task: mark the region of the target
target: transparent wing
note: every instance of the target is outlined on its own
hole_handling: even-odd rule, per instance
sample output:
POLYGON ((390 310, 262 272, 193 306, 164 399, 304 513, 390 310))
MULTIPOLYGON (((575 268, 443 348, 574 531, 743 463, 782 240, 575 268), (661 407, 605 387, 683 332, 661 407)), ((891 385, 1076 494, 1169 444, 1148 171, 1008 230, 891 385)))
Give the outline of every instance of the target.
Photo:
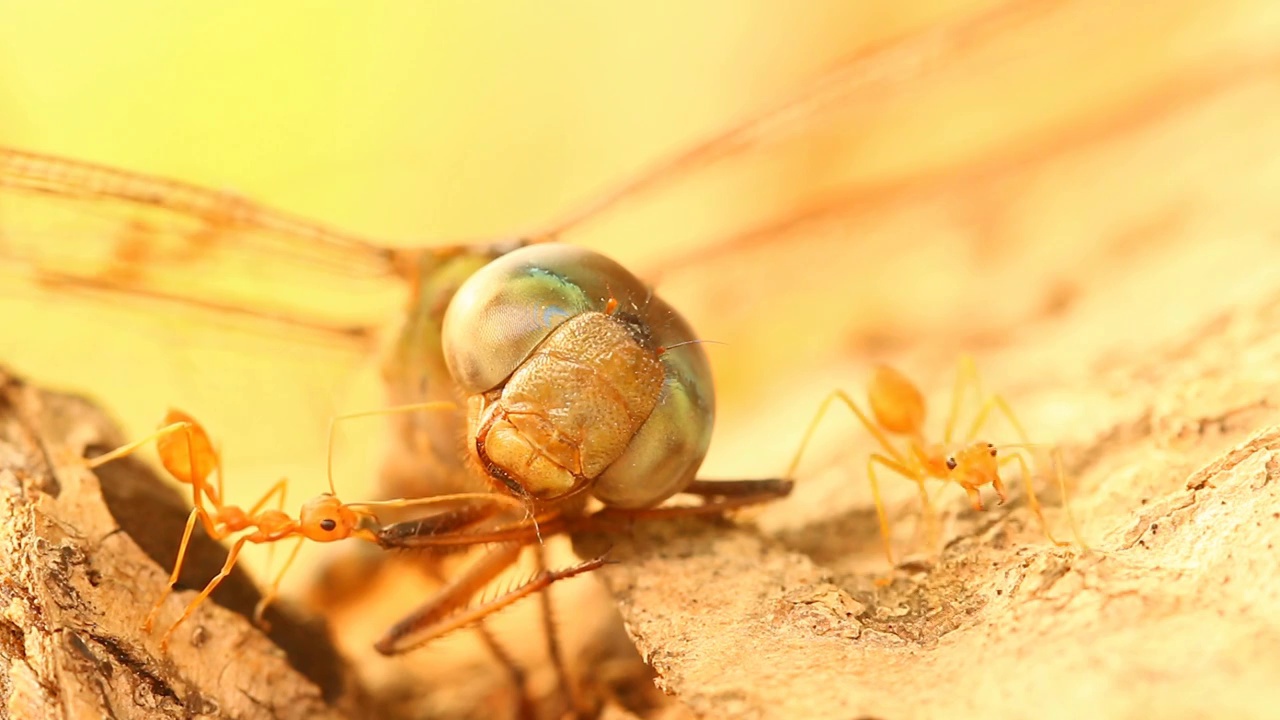
POLYGON ((214 191, 176 180, 147 176, 77 161, 0 147, 0 255, 11 274, 55 291, 114 291, 142 300, 183 302, 212 311, 286 321, 298 327, 358 338, 373 323, 385 322, 371 293, 385 291, 392 276, 391 252, 372 241, 334 231, 315 223, 272 210, 230 193, 214 191), (332 289, 339 278, 348 295, 341 304, 323 298, 325 289, 332 289))
MULTIPOLYGON (((752 246, 772 244, 814 225, 826 214, 846 211, 867 201, 850 196, 849 182, 876 175, 876 168, 853 157, 868 119, 880 112, 886 88, 900 88, 945 69, 971 46, 1020 28, 1056 3, 1009 3, 873 47, 858 49, 781 98, 762 98, 758 110, 710 136, 626 177, 564 214, 548 208, 549 222, 527 234, 592 244, 617 253, 654 278, 686 268, 688 273, 752 246)), ((219 310, 297 318, 300 324, 342 328, 330 311, 307 313, 317 285, 331 294, 364 297, 363 280, 374 286, 392 276, 395 253, 380 242, 349 235, 256 204, 244 198, 169 179, 149 177, 80 162, 0 148, 0 255, 32 264, 46 283, 127 290, 141 297, 184 299, 219 310)), ((345 298, 340 306, 350 314, 355 310, 345 298)))
MULTIPOLYGON (((393 271, 389 251, 374 242, 341 233, 228 193, 77 161, 0 147, 0 317, 5 318, 1 360, 34 381, 90 394, 119 416, 129 437, 144 436, 172 405, 192 409, 223 440, 234 502, 251 495, 274 474, 299 476, 304 492, 323 483, 324 431, 328 417, 348 407, 376 407, 381 397, 368 378, 380 329, 395 320, 408 292, 393 271)), ((379 424, 361 426, 370 452, 354 453, 348 443, 337 467, 343 479, 370 477, 379 424)))

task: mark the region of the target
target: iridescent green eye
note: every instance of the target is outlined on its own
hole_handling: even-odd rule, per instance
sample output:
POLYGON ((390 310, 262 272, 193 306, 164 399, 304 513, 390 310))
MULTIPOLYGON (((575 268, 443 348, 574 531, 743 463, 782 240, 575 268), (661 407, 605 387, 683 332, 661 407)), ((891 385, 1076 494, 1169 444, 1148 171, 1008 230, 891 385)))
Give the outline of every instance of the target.
POLYGON ((580 313, 603 308, 606 293, 603 284, 593 280, 603 272, 626 270, 606 258, 572 246, 553 244, 528 246, 502 256, 477 271, 462 284, 446 311, 442 326, 442 341, 446 364, 455 381, 469 394, 483 393, 502 384, 553 329, 580 313), (613 267, 600 267, 600 260, 613 267))

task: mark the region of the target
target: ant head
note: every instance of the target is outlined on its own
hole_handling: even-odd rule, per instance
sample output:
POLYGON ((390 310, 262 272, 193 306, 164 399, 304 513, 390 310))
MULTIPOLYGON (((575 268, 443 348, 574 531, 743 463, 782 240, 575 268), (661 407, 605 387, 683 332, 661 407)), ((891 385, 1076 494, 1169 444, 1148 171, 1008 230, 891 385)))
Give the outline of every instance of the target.
POLYGON ((906 377, 890 367, 881 365, 877 367, 868 389, 868 401, 878 424, 890 432, 898 434, 918 434, 924 425, 926 413, 925 399, 917 387, 906 377))
POLYGON ((331 542, 344 539, 351 536, 359 525, 359 515, 340 501, 337 497, 330 494, 323 494, 303 504, 299 518, 299 530, 306 538, 318 542, 331 542))
POLYGON ((975 488, 988 484, 995 484, 999 482, 999 467, 997 459, 998 450, 993 444, 982 442, 977 442, 961 448, 945 460, 950 479, 967 488, 975 488))

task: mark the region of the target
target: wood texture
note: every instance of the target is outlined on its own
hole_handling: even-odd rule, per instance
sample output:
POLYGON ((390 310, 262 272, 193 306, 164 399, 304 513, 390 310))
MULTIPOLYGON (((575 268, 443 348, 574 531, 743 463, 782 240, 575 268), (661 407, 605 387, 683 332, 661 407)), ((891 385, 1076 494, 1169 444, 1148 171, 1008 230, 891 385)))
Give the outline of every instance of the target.
MULTIPOLYGON (((142 466, 129 460, 103 467, 100 479, 77 463, 88 448, 106 449, 120 441, 117 433, 99 411, 77 398, 43 392, 0 370, 0 640, 0 713, 13 718, 338 718, 366 716, 355 712, 358 690, 329 644, 323 622, 299 620, 277 609, 269 613, 272 640, 253 629, 241 613, 250 611, 259 596, 243 573, 234 573, 175 637, 169 654, 159 651, 159 631, 147 636, 139 628, 167 579, 187 512, 183 499, 142 466)), ((178 589, 198 587, 223 563, 225 548, 197 534, 178 589)), ((158 622, 172 622, 193 593, 178 592, 168 600, 158 622)))

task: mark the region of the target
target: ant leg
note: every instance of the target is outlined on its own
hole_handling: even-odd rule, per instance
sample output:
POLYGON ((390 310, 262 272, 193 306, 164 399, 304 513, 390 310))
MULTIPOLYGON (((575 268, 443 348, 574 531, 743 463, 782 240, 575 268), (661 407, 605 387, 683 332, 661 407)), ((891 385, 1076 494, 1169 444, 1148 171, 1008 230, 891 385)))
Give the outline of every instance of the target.
MULTIPOLYGON (((1066 546, 1070 543, 1057 540, 1049 529, 1043 514, 1041 506, 1035 492, 1033 480, 1030 471, 1029 465, 1020 453, 1015 453, 1000 460, 1001 466, 1015 461, 1023 475, 1028 498, 1028 503, 1046 537, 1057 546, 1066 546)), ((1003 503, 1003 492, 1001 498, 1003 503)))
MULTIPOLYGON (((1028 504, 1047 538, 1056 545, 1061 545, 1050 531, 1044 518, 1041 506, 1035 492, 1029 465, 1020 453, 1015 453, 1001 459, 999 465, 1005 465, 1016 462, 1022 474, 1028 497, 1028 504)), ((1002 504, 1006 498, 1002 488, 997 488, 1002 504)))
MULTIPOLYGON (((1065 483, 1065 473, 1062 468, 1061 448, 1028 442, 1026 431, 1002 396, 996 394, 989 398, 979 419, 981 419, 993 409, 998 410, 1014 428, 1022 441, 1018 447, 1029 449, 1033 447, 1050 447, 1050 455, 1065 512, 1077 543, 1085 549, 1089 547, 1082 537, 1070 505, 1065 483)), ((1047 537, 1057 545, 1065 544, 1054 539, 1045 526, 1039 503, 1034 493, 1031 476, 1027 470, 1027 464, 1019 455, 1015 455, 1022 468, 1028 492, 1029 502, 1040 521, 1047 537)))
POLYGON ((281 478, 269 488, 259 500, 247 511, 247 515, 251 517, 256 516, 268 503, 273 495, 279 495, 277 506, 278 510, 283 511, 287 495, 288 478, 281 478))
MULTIPOLYGON (((1075 543, 1085 550, 1089 550, 1089 545, 1080 534, 1080 528, 1075 519, 1075 512, 1071 511, 1071 503, 1066 492, 1066 474, 1062 467, 1062 451, 1056 447, 1050 449, 1050 458, 1059 491, 1062 498, 1062 507, 1066 512, 1066 520, 1071 526, 1071 533, 1075 538, 1075 543)), ((1027 462, 1019 455, 1011 455, 1017 459, 1019 467, 1023 473, 1023 482, 1027 483, 1027 494, 1028 502, 1037 518, 1045 536, 1055 545, 1061 547, 1071 543, 1059 541, 1048 530, 1039 501, 1036 497, 1036 489, 1033 485, 1027 462)), ((1000 463, 1009 462, 1009 456, 1000 463)))
MULTIPOLYGON (((279 511, 283 512, 286 501, 288 478, 281 478, 248 510, 247 515, 254 518, 270 500, 272 496, 278 493, 279 497, 277 507, 279 511)), ((264 573, 270 576, 271 568, 274 562, 274 557, 276 546, 274 542, 267 547, 267 559, 264 573)), ((255 610, 255 624, 260 618, 260 611, 255 610)))
MULTIPOLYGON (((192 505, 202 510, 199 516, 207 533, 216 539, 224 536, 216 528, 212 517, 204 506, 205 497, 216 510, 222 509, 221 495, 207 484, 207 477, 216 468, 221 468, 221 462, 204 429, 186 415, 187 420, 180 422, 183 442, 180 446, 167 434, 156 438, 157 448, 162 464, 173 477, 190 485, 192 490, 192 505)), ((183 417, 185 415, 171 411, 167 417, 183 417)))
MULTIPOLYGON (((569 675, 554 620, 549 590, 539 594, 540 615, 548 652, 548 658, 556 675, 559 688, 574 716, 582 715, 584 710, 569 675)), ((535 566, 539 575, 549 572, 544 545, 539 545, 534 547, 535 566)))
POLYGON ((84 465, 91 470, 112 461, 133 454, 146 444, 173 433, 190 427, 190 423, 184 421, 169 424, 138 440, 126 444, 94 458, 83 458, 84 465))
POLYGON ((239 553, 248 539, 248 536, 242 536, 232 546, 221 570, 206 586, 201 592, 187 607, 180 618, 170 626, 162 638, 161 643, 161 651, 167 651, 170 638, 178 626, 190 617, 196 609, 216 588, 230 573, 238 558, 239 553))
POLYGON ((868 479, 872 490, 885 553, 890 566, 890 575, 875 580, 876 586, 884 586, 890 584, 893 578, 893 570, 896 566, 893 558, 891 524, 887 515, 880 492, 878 480, 875 473, 875 466, 878 464, 902 476, 918 483, 922 490, 923 497, 927 500, 927 493, 923 493, 923 477, 908 466, 895 460, 879 454, 871 454, 867 465, 868 479))
POLYGON ((1063 468, 1061 449, 1055 446, 1050 452, 1052 463, 1062 499, 1062 503, 1076 542, 1086 551, 1091 549, 1082 537, 1068 498, 1065 481, 1065 472, 1063 468))
POLYGON ((469 608, 467 603, 478 591, 513 564, 522 547, 517 543, 505 543, 496 546, 448 584, 416 611, 397 623, 374 646, 384 656, 405 653, 449 632, 471 625, 529 595, 543 591, 554 583, 599 568, 607 562, 601 557, 561 570, 541 572, 526 582, 491 599, 469 608))
POLYGON ((879 443, 887 455, 900 464, 906 464, 906 460, 892 444, 886 434, 865 414, 848 394, 841 390, 834 390, 821 403, 817 412, 811 421, 803 437, 802 441, 785 474, 786 478, 794 478, 799 462, 819 423, 833 401, 839 400, 858 418, 866 429, 879 443))
POLYGON ((180 575, 181 569, 198 514, 203 512, 201 508, 195 507, 190 512, 186 523, 182 540, 180 544, 173 569, 165 589, 154 605, 147 617, 142 627, 144 632, 149 633, 153 626, 156 615, 167 598, 172 592, 180 575))
POLYGON ((1000 394, 993 394, 987 398, 971 426, 966 439, 967 443, 972 442, 994 409, 998 411, 1010 424, 1018 435, 1020 442, 1026 445, 1031 444, 1024 428, 1005 399, 1000 394))
MULTIPOLYGON (((299 537, 286 560, 267 590, 256 604, 252 618, 255 625, 264 632, 270 631, 270 625, 264 619, 264 615, 267 608, 275 599, 278 595, 278 590, 284 576, 297 557, 306 539, 305 537, 299 537)), ((275 549, 273 544, 270 549, 275 549)))
MULTIPOLYGON (((1018 435, 1021 442, 1017 445, 1004 446, 1026 448, 1047 446, 1043 444, 1031 443, 1023 426, 1006 400, 1000 394, 993 394, 987 398, 972 425, 966 441, 971 442, 985 421, 993 411, 998 411, 1009 423, 1018 435)), ((1083 540, 1069 502, 1065 482, 1065 474, 1062 469, 1061 452, 1060 448, 1053 446, 1050 451, 1054 472, 1064 507, 1075 538, 1078 544, 1087 550, 1089 546, 1083 540)), ((1019 465, 1024 477, 1028 495, 1028 502, 1036 516, 1047 538, 1056 545, 1062 546, 1068 544, 1055 539, 1049 530, 1043 516, 1041 507, 1033 487, 1033 481, 1027 461, 1020 455, 1016 454, 1012 456, 1019 465)), ((1003 484, 996 482, 996 489, 1004 502, 1003 484)), ((1000 461, 1001 466, 1010 461, 1008 456, 1000 461)), ((973 373, 976 382, 976 369, 973 373)))
MULTIPOLYGON (((226 497, 224 490, 224 476, 221 449, 220 445, 214 448, 215 468, 217 480, 216 487, 217 497, 220 499, 226 497)), ((282 495, 281 502, 281 510, 283 510, 284 499, 282 495)), ((216 504, 219 501, 210 499, 216 504)))
POLYGON ((980 377, 972 357, 965 354, 960 361, 953 393, 952 404, 944 436, 944 444, 951 444, 954 433, 955 425, 958 420, 962 397, 966 388, 971 386, 975 392, 975 396, 982 400, 980 408, 970 425, 964 440, 965 444, 972 443, 989 418, 993 410, 999 410, 1014 429, 1022 443, 1029 443, 1027 433, 1007 402, 1000 394, 993 394, 984 398, 980 377))
MULTIPOLYGON (((966 389, 971 385, 975 390, 978 397, 982 398, 981 383, 973 357, 966 354, 961 356, 958 362, 957 371, 952 393, 951 404, 945 428, 943 439, 943 444, 949 445, 952 441, 966 389)), ((981 423, 975 423, 975 434, 976 426, 981 423)))
POLYGON ((920 476, 911 478, 917 484, 924 516, 924 527, 926 544, 931 550, 937 547, 939 532, 937 514, 925 483, 925 477, 920 476))

